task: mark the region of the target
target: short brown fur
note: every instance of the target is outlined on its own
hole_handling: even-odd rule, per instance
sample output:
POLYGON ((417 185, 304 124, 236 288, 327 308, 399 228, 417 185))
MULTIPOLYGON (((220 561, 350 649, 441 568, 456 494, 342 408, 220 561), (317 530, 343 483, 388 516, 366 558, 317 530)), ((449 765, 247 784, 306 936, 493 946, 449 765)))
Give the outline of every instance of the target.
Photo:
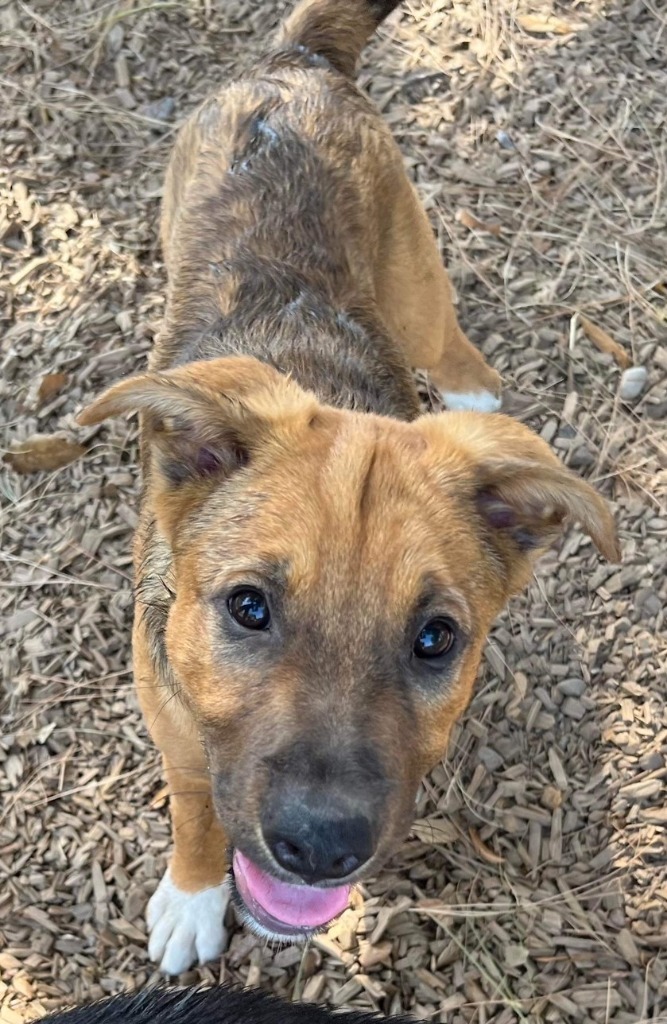
POLYGON ((389 131, 350 79, 359 50, 378 20, 371 3, 306 0, 281 30, 279 47, 251 73, 207 100, 180 131, 167 175, 161 228, 170 285, 165 322, 146 374, 114 386, 81 415, 86 424, 135 409, 141 411, 144 491, 135 551, 137 594, 133 647, 139 697, 150 732, 164 756, 174 830, 173 881, 186 892, 219 884, 228 868, 228 846, 240 846, 268 869, 272 868, 258 825, 262 803, 273 798, 272 760, 290 751, 300 771, 316 771, 309 736, 341 786, 363 783, 383 823, 367 873, 380 866, 408 830, 419 778, 444 754, 450 729, 469 702, 487 630, 510 596, 526 583, 536 558, 572 517, 578 519, 606 557, 619 555, 613 524, 603 499, 564 468, 538 436, 506 417, 469 412, 420 417, 411 366, 425 367, 447 392, 498 391, 499 379, 458 327, 449 286, 431 230, 389 131), (274 637, 238 638, 230 629, 225 596, 240 582, 270 591, 278 623, 274 637), (461 640, 454 660, 430 676, 411 657, 411 644, 423 618, 436 611, 457 621, 461 640), (333 23, 345 7, 346 33, 333 23), (372 769, 360 751, 372 752, 372 769))

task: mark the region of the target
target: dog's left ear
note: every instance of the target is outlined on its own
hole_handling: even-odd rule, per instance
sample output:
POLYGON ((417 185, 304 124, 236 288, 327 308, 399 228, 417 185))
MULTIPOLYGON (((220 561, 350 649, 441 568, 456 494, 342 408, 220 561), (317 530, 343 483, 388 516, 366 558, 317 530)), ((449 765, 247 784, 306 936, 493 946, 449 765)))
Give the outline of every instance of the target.
POLYGON ((472 506, 491 543, 506 565, 512 588, 522 586, 534 560, 549 547, 569 522, 577 521, 606 558, 617 562, 621 553, 613 518, 606 502, 592 487, 564 466, 540 437, 527 427, 507 416, 452 412, 420 418, 414 425, 425 432, 444 488, 452 489, 472 506))
POLYGON ((156 497, 159 516, 167 536, 172 532, 184 511, 255 459, 288 448, 295 434, 307 426, 319 408, 316 398, 270 366, 250 357, 228 357, 193 363, 162 372, 149 372, 125 380, 111 387, 80 413, 78 419, 82 425, 95 424, 109 417, 137 411, 142 414, 144 431, 151 453, 150 485, 156 497))

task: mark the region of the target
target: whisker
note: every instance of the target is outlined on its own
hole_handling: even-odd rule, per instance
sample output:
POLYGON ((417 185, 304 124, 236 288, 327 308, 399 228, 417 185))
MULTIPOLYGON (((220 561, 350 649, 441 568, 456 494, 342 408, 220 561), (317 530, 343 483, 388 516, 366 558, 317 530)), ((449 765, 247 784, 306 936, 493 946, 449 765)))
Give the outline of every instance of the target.
POLYGON ((176 687, 174 690, 165 700, 159 708, 148 730, 153 730, 159 716, 163 711, 171 700, 180 695, 180 688, 176 687))

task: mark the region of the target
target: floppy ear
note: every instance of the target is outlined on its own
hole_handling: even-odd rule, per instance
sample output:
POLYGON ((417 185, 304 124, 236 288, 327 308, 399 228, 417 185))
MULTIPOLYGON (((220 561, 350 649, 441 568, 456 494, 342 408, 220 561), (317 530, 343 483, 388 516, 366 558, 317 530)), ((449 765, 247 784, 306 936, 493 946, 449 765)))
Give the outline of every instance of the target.
POLYGON ((231 357, 197 362, 162 372, 148 372, 113 385, 78 415, 81 425, 91 425, 110 417, 136 411, 143 413, 146 433, 150 443, 151 462, 157 472, 151 475, 151 483, 167 496, 192 499, 210 479, 218 480, 243 466, 279 433, 284 440, 290 430, 307 424, 317 408, 317 400, 268 365, 250 357, 231 357))
POLYGON ((523 585, 534 560, 549 547, 569 522, 577 521, 607 559, 620 560, 620 548, 613 519, 607 503, 592 487, 564 466, 540 437, 527 427, 507 416, 450 412, 419 420, 436 452, 441 453, 443 484, 450 483, 471 501, 491 543, 506 565, 509 576, 517 587, 523 585))

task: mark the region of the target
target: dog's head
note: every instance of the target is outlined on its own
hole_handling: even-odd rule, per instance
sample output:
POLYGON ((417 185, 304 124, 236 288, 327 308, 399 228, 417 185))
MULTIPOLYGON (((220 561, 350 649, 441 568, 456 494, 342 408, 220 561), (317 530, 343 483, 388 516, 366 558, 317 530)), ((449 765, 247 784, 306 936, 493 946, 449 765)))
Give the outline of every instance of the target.
POLYGON ((182 699, 196 722, 210 763, 216 810, 233 847, 237 886, 253 914, 268 930, 283 935, 324 924, 345 904, 349 882, 380 864, 409 829, 419 779, 444 753, 451 727, 469 702, 488 628, 511 594, 527 583, 536 557, 550 545, 568 519, 578 520, 606 557, 619 556, 614 524, 605 503, 590 487, 567 470, 531 430, 505 416, 464 413, 429 415, 409 423, 325 407, 289 379, 256 360, 241 357, 216 360, 127 380, 110 389, 81 415, 86 424, 133 409, 143 412, 150 462, 148 501, 172 554, 175 589, 164 642, 182 699))

